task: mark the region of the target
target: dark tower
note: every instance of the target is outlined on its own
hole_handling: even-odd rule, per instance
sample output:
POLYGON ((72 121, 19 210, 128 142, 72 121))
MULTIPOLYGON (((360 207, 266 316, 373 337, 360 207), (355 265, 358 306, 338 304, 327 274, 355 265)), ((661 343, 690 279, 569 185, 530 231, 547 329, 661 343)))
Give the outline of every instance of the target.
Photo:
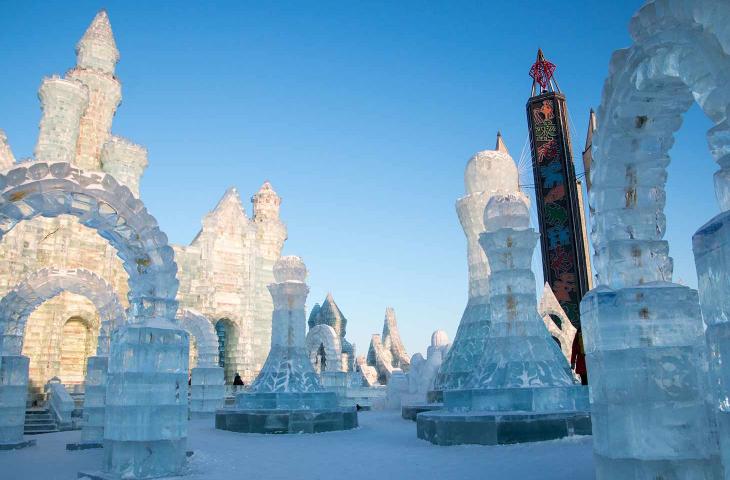
MULTIPOLYGON (((589 265, 582 207, 582 193, 580 183, 576 179, 570 138, 566 100, 553 77, 555 66, 544 58, 542 51, 538 50, 537 60, 530 70, 530 75, 533 79, 532 92, 527 104, 527 111, 534 177, 536 205, 541 235, 541 248, 544 278, 550 286, 560 304, 580 334, 580 301, 590 287, 589 265)), ((580 344, 580 339, 574 346, 580 344)))

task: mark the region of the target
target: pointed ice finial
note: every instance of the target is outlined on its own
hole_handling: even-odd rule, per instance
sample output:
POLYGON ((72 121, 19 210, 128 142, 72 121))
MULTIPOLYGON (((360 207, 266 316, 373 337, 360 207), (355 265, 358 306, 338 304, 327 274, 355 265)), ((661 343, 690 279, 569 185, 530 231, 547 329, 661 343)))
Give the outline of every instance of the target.
POLYGON ((592 143, 593 135, 597 127, 595 111, 591 108, 589 115, 589 123, 586 138, 585 147, 582 156, 586 181, 586 187, 589 192, 591 187, 590 174, 592 159, 592 143))
POLYGON ((509 152, 504 142, 500 131, 497 132, 497 137, 495 150, 501 152, 508 154, 509 154, 509 152))
POLYGON ((259 192, 270 191, 275 193, 271 184, 269 180, 265 180, 265 181, 262 185, 259 190, 259 192))
POLYGON ((82 69, 85 68, 99 71, 110 74, 114 73, 115 66, 119 59, 119 54, 116 45, 108 16, 106 10, 102 9, 97 14, 79 42, 76 47, 77 59, 77 66, 82 69))

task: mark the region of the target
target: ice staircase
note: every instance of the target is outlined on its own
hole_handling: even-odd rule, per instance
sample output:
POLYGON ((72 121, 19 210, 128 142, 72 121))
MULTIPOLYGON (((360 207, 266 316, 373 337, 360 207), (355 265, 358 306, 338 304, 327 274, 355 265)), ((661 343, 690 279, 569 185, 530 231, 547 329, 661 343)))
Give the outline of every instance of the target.
POLYGON ((28 408, 26 412, 24 429, 24 433, 28 435, 57 432, 59 431, 57 423, 50 411, 46 408, 28 408))

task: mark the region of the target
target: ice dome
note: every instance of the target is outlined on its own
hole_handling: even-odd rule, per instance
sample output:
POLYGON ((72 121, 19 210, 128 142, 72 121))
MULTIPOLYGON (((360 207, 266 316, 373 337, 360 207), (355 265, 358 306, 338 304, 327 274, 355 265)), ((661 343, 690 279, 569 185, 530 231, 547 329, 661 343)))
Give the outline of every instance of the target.
POLYGON ((448 336, 445 331, 439 329, 439 330, 434 331, 431 337, 431 347, 438 347, 445 346, 449 344, 449 340, 448 336))
POLYGON ((297 256, 283 256, 274 264, 273 271, 276 282, 279 283, 290 281, 304 282, 307 274, 307 269, 302 259, 297 256))
POLYGON ((487 204, 484 214, 484 223, 486 231, 492 232, 504 228, 524 229, 529 228, 530 219, 529 212, 529 201, 523 193, 519 192, 501 193, 492 197, 487 204))
POLYGON ((468 161, 464 177, 466 193, 471 194, 478 192, 503 191, 516 191, 519 187, 519 175, 517 166, 505 146, 500 134, 498 132, 496 150, 486 150, 478 152, 468 161))

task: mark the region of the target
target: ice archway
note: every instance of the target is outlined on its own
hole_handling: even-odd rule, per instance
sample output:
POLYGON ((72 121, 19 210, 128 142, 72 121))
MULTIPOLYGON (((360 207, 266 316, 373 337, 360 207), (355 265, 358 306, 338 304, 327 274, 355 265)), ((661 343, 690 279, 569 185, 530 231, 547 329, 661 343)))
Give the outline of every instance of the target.
POLYGON ((198 361, 196 367, 191 370, 190 414, 192 418, 208 418, 213 416, 216 410, 223 407, 225 396, 224 369, 218 365, 219 355, 219 349, 218 336, 212 323, 201 313, 192 309, 180 309, 177 314, 180 322, 180 326, 190 333, 196 339, 198 352, 198 361))
POLYGON ((218 367, 219 351, 218 338, 213 325, 202 313, 192 309, 179 309, 177 316, 181 327, 193 336, 197 342, 198 356, 198 367, 218 367))
POLYGON ((711 0, 661 0, 645 4, 631 21, 630 32, 634 42, 632 47, 614 52, 598 113, 598 130, 593 140, 594 158, 591 175, 592 236, 597 287, 587 294, 581 306, 592 396, 594 445, 598 478, 645 478, 687 476, 712 479, 718 476, 717 443, 704 402, 707 386, 705 371, 706 349, 697 291, 672 283, 672 261, 665 235, 665 188, 670 151, 686 110, 696 101, 714 125, 708 132, 709 150, 722 169, 715 175, 716 194, 722 210, 730 209, 730 125, 727 117, 730 94, 727 84, 730 72, 730 31, 727 26, 730 4, 711 0), (653 439, 644 443, 639 437, 653 439))
POLYGON ((173 319, 177 308, 176 295, 178 284, 173 252, 164 233, 160 230, 154 217, 148 214, 142 202, 134 197, 128 188, 120 184, 110 175, 99 172, 86 172, 64 162, 49 163, 36 161, 18 164, 14 167, 0 174, 0 239, 18 223, 38 216, 53 217, 64 214, 76 216, 82 224, 94 229, 115 247, 129 277, 130 321, 136 323, 152 317, 173 319))
POLYGON ((306 348, 309 358, 316 372, 321 374, 325 371, 346 371, 346 368, 343 367, 341 345, 340 339, 334 329, 328 325, 320 324, 310 328, 305 340, 306 348), (326 361, 324 370, 319 363, 318 356, 319 358, 321 348, 323 349, 326 361))
MULTIPOLYGON (((103 471, 115 475, 146 477, 180 474, 184 465, 187 430, 187 406, 181 391, 187 378, 188 335, 175 324, 177 281, 173 251, 156 221, 126 186, 121 185, 110 175, 99 172, 83 171, 66 162, 33 161, 17 164, 0 173, 0 239, 18 223, 38 216, 53 217, 64 214, 76 216, 81 224, 94 229, 115 247, 129 277, 129 323, 117 331, 112 340, 107 389, 104 436, 105 448, 103 471), (145 392, 152 388, 158 393, 140 406, 132 392, 145 392)), ((27 385, 27 358, 12 356, 2 358, 1 370, 12 378, 24 378, 27 385)), ((22 423, 6 430, 4 441, 22 441, 22 423)), ((0 413, 5 418, 20 418, 19 406, 5 403, 0 413)))
POLYGON ((110 334, 113 329, 125 323, 126 315, 118 297, 109 283, 93 272, 82 268, 68 269, 44 268, 28 276, 0 300, 0 354, 5 355, 21 355, 26 324, 29 317, 41 304, 65 291, 84 296, 92 302, 98 311, 101 322, 97 351, 98 355, 108 355, 110 334))

